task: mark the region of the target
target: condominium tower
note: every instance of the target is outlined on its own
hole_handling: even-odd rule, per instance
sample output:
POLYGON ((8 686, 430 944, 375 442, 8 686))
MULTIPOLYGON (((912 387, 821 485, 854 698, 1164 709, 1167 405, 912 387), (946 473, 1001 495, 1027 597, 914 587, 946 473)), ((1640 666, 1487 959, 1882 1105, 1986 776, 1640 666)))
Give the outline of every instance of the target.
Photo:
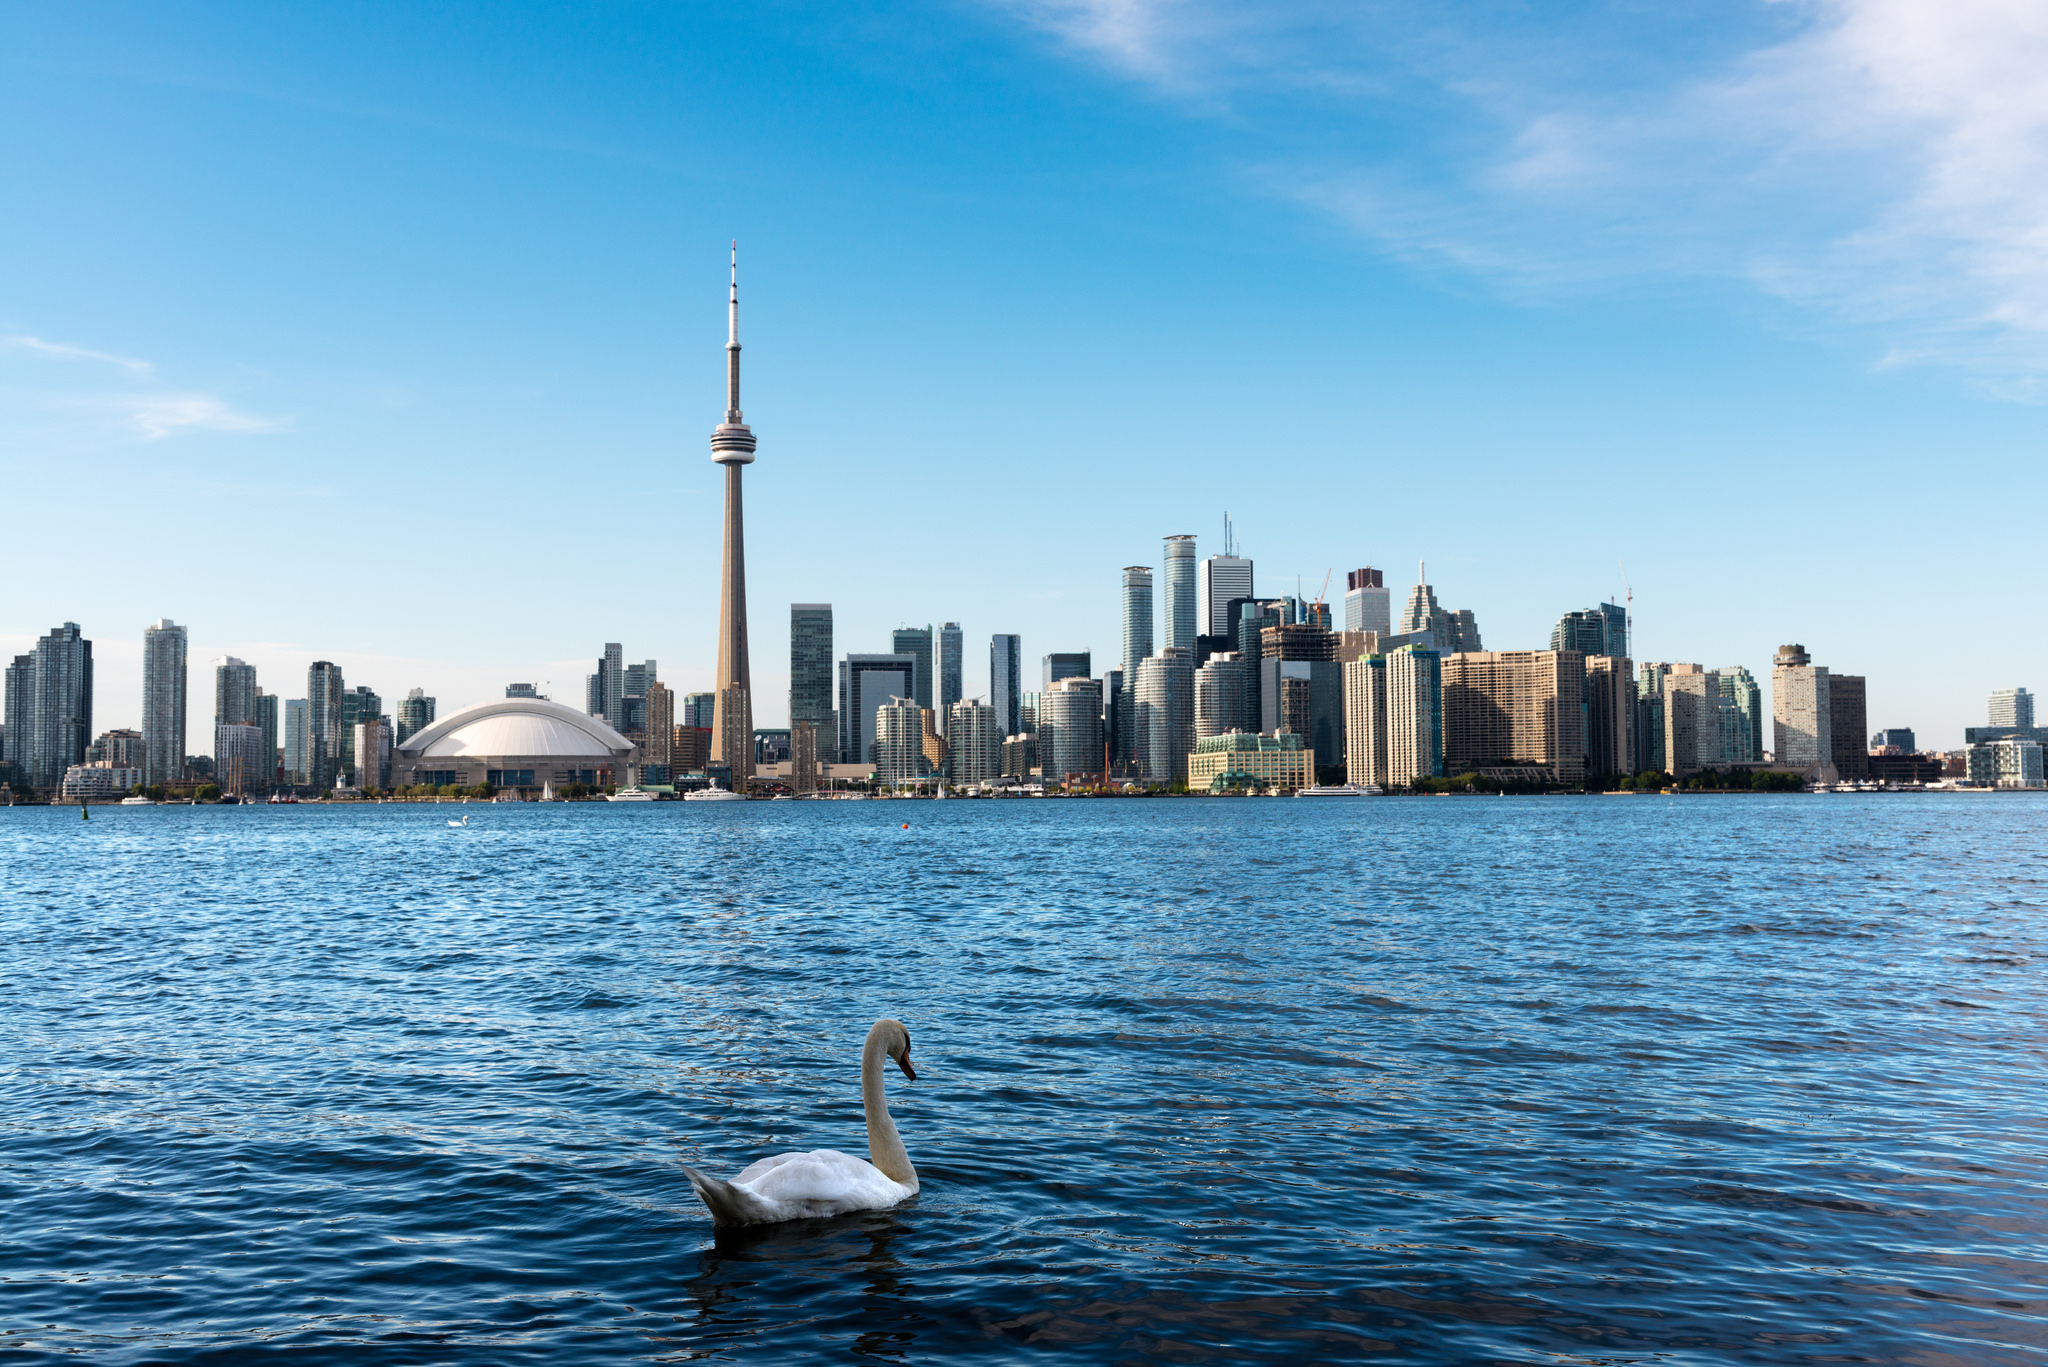
POLYGON ((183 778, 187 760, 188 630, 165 618, 145 630, 142 728, 145 751, 145 782, 151 786, 183 778))
POLYGON ((1827 668, 1813 665, 1803 645, 1791 644, 1779 648, 1773 670, 1774 759, 1781 766, 1831 779, 1835 776, 1832 760, 1832 722, 1827 668))
POLYGON ((1193 535, 1180 534, 1164 537, 1164 624, 1164 646, 1193 650, 1199 629, 1196 574, 1196 544, 1193 535))
POLYGON ((789 694, 788 711, 793 735, 800 722, 814 726, 823 762, 831 763, 838 758, 837 727, 833 696, 833 609, 830 603, 799 603, 791 605, 789 694))
POLYGON ((1199 633, 1212 636, 1234 636, 1238 604, 1254 597, 1254 565, 1250 558, 1223 553, 1200 561, 1198 585, 1198 603, 1199 633))
POLYGON ((1020 731, 1022 715, 1021 637, 1015 634, 993 634, 990 645, 990 705, 995 709, 998 723, 1006 737, 1020 731))

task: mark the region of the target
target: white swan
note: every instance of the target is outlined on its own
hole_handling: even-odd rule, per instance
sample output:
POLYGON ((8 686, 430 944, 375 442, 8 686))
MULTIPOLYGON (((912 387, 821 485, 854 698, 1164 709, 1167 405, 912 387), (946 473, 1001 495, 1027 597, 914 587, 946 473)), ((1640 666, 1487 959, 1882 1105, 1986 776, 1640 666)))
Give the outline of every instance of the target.
POLYGON ((468 827, 470 816, 466 814, 460 821, 451 820, 446 823, 449 827, 458 829, 468 827))
POLYGON ((915 1081, 908 1030, 900 1022, 887 1018, 877 1021, 868 1034, 862 1054, 862 1093, 869 1135, 870 1162, 833 1150, 785 1153, 754 1162, 729 1183, 690 1168, 684 1168, 693 1187, 720 1227, 764 1224, 892 1207, 918 1192, 919 1180, 888 1111, 882 1077, 882 1057, 894 1058, 906 1077, 915 1081))

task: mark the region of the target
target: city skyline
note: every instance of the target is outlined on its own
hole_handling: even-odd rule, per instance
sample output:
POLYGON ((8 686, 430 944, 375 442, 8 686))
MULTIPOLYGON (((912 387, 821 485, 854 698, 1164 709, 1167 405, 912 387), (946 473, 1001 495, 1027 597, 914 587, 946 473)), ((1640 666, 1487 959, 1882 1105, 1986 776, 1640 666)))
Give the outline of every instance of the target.
MULTIPOLYGON (((310 10, 251 23, 230 5, 105 24, 78 10, 13 11, 0 24, 0 115, 35 133, 0 150, 24 211, 0 222, 0 472, 14 507, 73 511, 12 564, 0 648, 11 659, 56 623, 76 620, 95 640, 103 723, 139 725, 142 628, 165 617, 191 628, 188 661, 236 656, 281 679, 322 658, 394 695, 417 685, 454 705, 530 679, 568 700, 604 640, 662 660, 679 691, 713 687, 720 485, 701 454, 717 283, 733 236, 750 250, 750 408, 774 454, 752 477, 751 669, 763 725, 785 706, 785 605, 832 600, 843 646, 883 650, 894 627, 960 622, 966 693, 986 694, 983 642, 1015 632, 1029 661, 1056 650, 1120 659, 1116 572, 1191 530, 1208 558, 1229 510, 1265 595, 1380 566, 1400 608, 1408 565, 1427 557, 1443 602, 1474 611, 1490 649, 1541 649, 1560 614, 1635 591, 1636 656, 1765 669, 1785 641, 1868 676, 1872 719, 1954 746, 1984 693, 2044 676, 2036 569, 2021 539, 1982 532, 1971 513, 1989 495, 2030 507, 2046 491, 2040 312, 2021 305, 2048 272, 2032 246, 1980 278, 1924 236, 1912 300, 2001 290, 1931 332, 1893 316, 1899 261, 1875 272, 1830 255, 1912 207, 1855 175, 1864 146, 1796 179, 1829 213, 1693 214, 1681 241, 1613 208, 1666 197, 1675 160, 1697 193, 1721 159, 1628 161, 1613 125, 1534 58, 1525 23, 1478 32, 1513 113, 1476 140, 1464 100, 1410 102, 1379 80, 1337 80, 1344 96, 1305 105, 1271 46, 1287 8, 1248 18, 1242 67, 1195 29, 1098 30, 1042 7, 968 7, 849 26, 826 14, 617 12, 589 25, 535 10, 508 25, 395 14, 377 35, 310 10), (993 512, 1023 482, 1081 490, 1071 515, 1012 531, 993 512), (1978 643, 1964 659, 1938 658, 1906 624, 1933 624, 1978 643), (1378 149, 1336 168, 1306 147, 1378 149), (1460 217, 1474 194, 1534 198, 1460 217)), ((1692 45, 1676 17, 1551 18, 1644 59, 1636 92, 1723 89, 1745 53, 1816 57, 1856 13, 1769 6, 1692 45)), ((1318 47, 1340 76, 1414 58, 1400 23, 1318 47)), ((1899 123, 1877 140, 1908 182, 1946 154, 1899 123)), ((1937 14, 1981 58, 1998 26, 1937 14)))

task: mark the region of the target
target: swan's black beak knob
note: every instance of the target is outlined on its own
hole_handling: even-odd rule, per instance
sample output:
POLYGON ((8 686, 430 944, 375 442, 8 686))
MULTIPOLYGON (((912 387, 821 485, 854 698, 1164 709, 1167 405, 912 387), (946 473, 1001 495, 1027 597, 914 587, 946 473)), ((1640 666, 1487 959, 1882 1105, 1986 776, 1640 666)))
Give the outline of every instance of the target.
POLYGON ((916 1074, 907 1051, 897 1059, 900 1068, 906 1077, 911 1080, 916 1080, 916 1074))

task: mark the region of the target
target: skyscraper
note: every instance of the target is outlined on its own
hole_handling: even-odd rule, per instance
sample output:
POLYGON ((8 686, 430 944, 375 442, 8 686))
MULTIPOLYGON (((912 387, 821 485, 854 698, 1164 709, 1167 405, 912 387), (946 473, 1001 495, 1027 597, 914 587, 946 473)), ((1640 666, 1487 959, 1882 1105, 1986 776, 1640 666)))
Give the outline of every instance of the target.
POLYGON ((1187 778, 1188 757, 1195 745, 1194 724, 1193 672, 1191 650, 1168 646, 1139 662, 1134 692, 1134 747, 1143 777, 1155 783, 1187 778))
POLYGON ((1244 730, 1246 675, 1247 669, 1234 652, 1223 652, 1211 656, 1196 670, 1194 678, 1195 737, 1197 741, 1236 730, 1244 730))
POLYGON ((1344 664, 1347 782, 1361 787, 1388 785, 1388 680, 1385 656, 1373 653, 1344 664))
POLYGON ((833 700, 833 609, 830 603, 800 603, 791 605, 789 717, 793 736, 799 723, 810 723, 815 729, 821 761, 828 764, 838 760, 836 715, 833 700))
POLYGON ((892 653, 910 655, 916 662, 916 671, 911 696, 920 708, 931 708, 934 689, 933 668, 934 645, 932 628, 928 625, 923 628, 897 628, 892 634, 892 653))
POLYGON ((1779 648, 1773 670, 1774 761, 1782 766, 1832 780, 1835 776, 1832 754, 1832 724, 1827 667, 1814 666, 1802 645, 1790 644, 1779 648))
POLYGON ((1040 694, 1037 723, 1039 761, 1044 781, 1049 785, 1075 774, 1101 774, 1104 756, 1102 726, 1102 682, 1085 675, 1069 675, 1056 681, 1040 694))
POLYGON ((1388 702, 1388 787, 1405 789, 1421 778, 1443 776, 1443 725, 1440 657, 1436 651, 1413 645, 1394 648, 1386 657, 1388 702))
POLYGON ((1462 652, 1441 661, 1443 761, 1446 772, 1457 773, 1499 766, 1529 767, 1533 779, 1574 785, 1583 779, 1586 753, 1585 712, 1583 703, 1584 657, 1575 651, 1554 651, 1462 652))
MULTIPOLYGON (((258 689, 255 668, 235 657, 221 656, 214 661, 215 687, 215 726, 255 724, 258 689)), ((214 751, 218 759, 218 746, 214 751)))
POLYGON ((1602 601, 1595 610, 1605 619, 1605 637, 1602 649, 1595 653, 1620 658, 1630 657, 1628 609, 1624 606, 1602 601))
POLYGON ((597 666, 596 706, 592 715, 601 715, 614 730, 624 731, 625 723, 625 670, 622 645, 615 642, 606 644, 597 666))
POLYGON ((16 782, 28 782, 29 741, 34 713, 34 658, 32 654, 16 655, 5 671, 4 735, 0 735, 0 763, 13 767, 16 782))
POLYGON ((938 702, 943 724, 949 724, 951 706, 963 698, 963 635, 959 622, 947 622, 940 627, 938 672, 939 688, 938 702))
POLYGON ((1042 690, 1048 690, 1059 680, 1074 677, 1088 677, 1092 675, 1091 652, 1055 652, 1042 657, 1042 690))
POLYGON ((1987 709, 1987 724, 1992 727, 2031 728, 2034 724, 2034 698, 2024 686, 1994 691, 1990 696, 1987 709))
POLYGON ((1447 610, 1438 605, 1432 586, 1426 581, 1426 566, 1419 563, 1417 584, 1409 596, 1399 630, 1402 635, 1429 632, 1440 655, 1461 651, 1481 651, 1483 647, 1475 616, 1469 609, 1447 610))
POLYGON ((279 763, 280 719, 279 706, 280 700, 276 695, 264 693, 260 688, 256 699, 257 709, 256 723, 262 735, 261 743, 263 759, 261 781, 267 784, 275 781, 279 763))
POLYGON ((922 711, 911 698, 894 697, 881 704, 868 722, 873 731, 873 756, 878 781, 892 788, 916 782, 925 772, 922 711))
POLYGON ((1153 578, 1151 568, 1143 566, 1128 566, 1122 572, 1123 669, 1127 681, 1132 681, 1138 662, 1151 654, 1153 649, 1153 578))
POLYGON ((284 781, 295 786, 312 783, 312 762, 313 748, 310 723, 310 705, 307 699, 285 700, 283 726, 283 759, 284 781))
POLYGON ((1830 673, 1828 681, 1830 724, 1830 755, 1840 780, 1860 780, 1869 777, 1867 739, 1866 680, 1864 676, 1850 676, 1830 673))
POLYGON ((708 731, 713 727, 715 716, 715 694, 700 692, 685 694, 683 698, 683 715, 678 724, 686 727, 708 731))
POLYGON ((1730 667, 1715 671, 1723 702, 1723 755, 1726 760, 1737 763, 1755 763, 1762 761, 1762 724, 1760 687, 1748 670, 1742 667, 1730 667))
POLYGON ((1584 690, 1586 713, 1586 773, 1589 778, 1621 777, 1635 773, 1634 750, 1636 691, 1628 659, 1596 655, 1586 660, 1584 690))
POLYGON ((733 789, 743 792, 752 776, 753 724, 744 572, 742 470, 755 459, 756 439, 744 421, 740 403, 740 345, 737 334, 737 270, 734 244, 729 302, 728 405, 723 423, 711 434, 712 459, 725 467, 725 485, 719 631, 717 657, 715 716, 712 731, 712 763, 729 767, 733 789))
POLYGON ((1564 615, 1553 629, 1550 640, 1550 650, 1555 651, 1573 651, 1589 657, 1604 654, 1607 626, 1605 616, 1597 610, 1570 612, 1564 615))
POLYGON ((425 695, 422 689, 416 687, 409 691, 406 697, 399 702, 396 713, 396 726, 394 743, 401 745, 413 735, 431 725, 436 719, 437 704, 436 699, 425 695))
POLYGON ((1021 637, 1014 634, 996 634, 991 636, 990 655, 990 705, 995 709, 998 725, 1004 728, 1004 736, 1016 734, 1021 726, 1022 710, 1021 637))
POLYGON ((947 724, 948 760, 952 781, 958 784, 978 784, 1001 776, 1000 753, 1003 737, 994 708, 977 700, 964 700, 954 704, 947 724))
POLYGON ((1371 567, 1347 571, 1344 604, 1344 631, 1372 631, 1384 636, 1392 632, 1390 594, 1384 583, 1382 571, 1371 567))
POLYGON ((1254 568, 1252 559, 1232 554, 1221 554, 1200 561, 1198 583, 1198 613, 1200 634, 1234 637, 1238 604, 1254 597, 1254 568))
POLYGON ((675 723, 675 693, 657 680, 649 684, 645 697, 646 711, 645 764, 658 770, 658 775, 646 780, 659 783, 672 782, 675 723))
POLYGON ((1199 628, 1196 574, 1196 544, 1193 535, 1181 534, 1164 537, 1164 576, 1163 583, 1164 645, 1193 651, 1199 628))
POLYGON ((309 751, 309 782, 315 789, 324 791, 336 785, 343 773, 343 762, 347 747, 343 732, 343 703, 344 681, 341 669, 331 662, 315 661, 309 666, 307 688, 309 751))
MULTIPOLYGON (((856 764, 875 763, 875 728, 878 709, 893 700, 908 699, 915 670, 914 657, 901 654, 868 654, 848 653, 840 663, 838 720, 841 730, 837 745, 842 762, 856 764)), ((909 705, 915 711, 914 699, 909 705)))
POLYGON ((68 622, 39 638, 33 654, 33 705, 26 765, 30 781, 37 786, 57 787, 68 767, 82 763, 92 738, 93 678, 92 642, 83 638, 79 626, 68 622))
POLYGON ((152 785, 183 779, 187 760, 187 629, 165 618, 145 630, 142 734, 145 738, 145 783, 152 785))

